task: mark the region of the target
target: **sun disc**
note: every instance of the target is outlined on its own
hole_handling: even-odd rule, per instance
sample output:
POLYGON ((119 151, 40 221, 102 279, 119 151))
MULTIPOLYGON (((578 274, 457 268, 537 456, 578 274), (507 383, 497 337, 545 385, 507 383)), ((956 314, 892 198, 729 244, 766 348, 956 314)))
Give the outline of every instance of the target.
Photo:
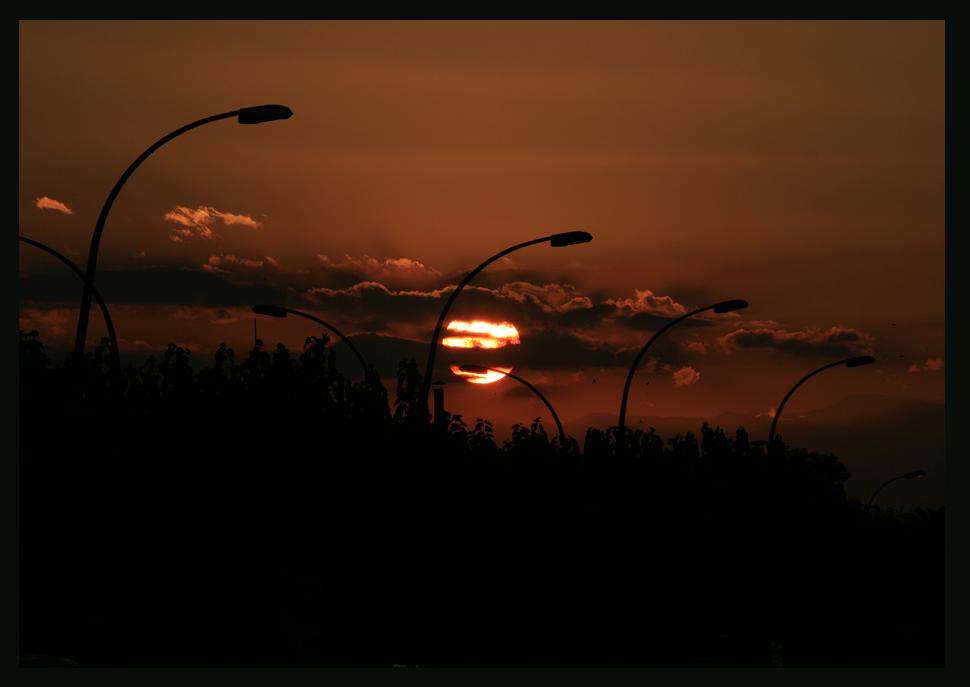
POLYGON ((455 375, 461 377, 470 383, 479 384, 490 384, 503 379, 506 375, 505 373, 511 372, 512 367, 496 367, 484 374, 461 371, 460 366, 452 365, 451 370, 455 375))
POLYGON ((466 321, 454 320, 448 324, 447 331, 456 333, 442 339, 442 346, 454 348, 480 348, 493 349, 520 343, 518 329, 509 322, 494 323, 481 320, 466 321))

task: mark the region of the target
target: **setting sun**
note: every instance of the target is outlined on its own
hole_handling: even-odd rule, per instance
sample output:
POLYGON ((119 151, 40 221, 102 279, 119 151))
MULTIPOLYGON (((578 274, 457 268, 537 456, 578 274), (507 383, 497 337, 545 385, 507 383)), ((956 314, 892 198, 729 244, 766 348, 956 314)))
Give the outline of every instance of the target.
POLYGON ((480 320, 476 320, 469 322, 454 320, 448 324, 447 330, 460 334, 456 336, 449 336, 442 339, 442 345, 454 348, 480 348, 491 349, 500 348, 510 344, 516 344, 520 343, 518 330, 510 322, 492 323, 480 320))
POLYGON ((512 367, 496 367, 484 374, 471 372, 462 371, 458 365, 451 365, 451 370, 455 375, 463 378, 470 383, 481 384, 489 384, 504 378, 508 372, 511 372, 512 367))
MULTIPOLYGON (((516 327, 508 322, 493 323, 481 320, 466 321, 454 320, 447 325, 447 330, 456 334, 442 339, 442 345, 451 348, 465 348, 496 349, 520 343, 519 333, 516 327)), ((462 371, 459 365, 451 365, 451 372, 471 383, 480 384, 489 384, 504 378, 504 373, 511 372, 512 367, 493 366, 495 370, 484 373, 475 373, 462 371)))

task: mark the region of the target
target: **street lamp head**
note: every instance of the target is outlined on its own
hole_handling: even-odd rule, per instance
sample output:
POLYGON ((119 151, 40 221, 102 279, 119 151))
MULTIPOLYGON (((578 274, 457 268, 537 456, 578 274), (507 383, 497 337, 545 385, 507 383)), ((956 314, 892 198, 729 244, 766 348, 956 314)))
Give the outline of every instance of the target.
POLYGON ((550 245, 553 247, 562 247, 582 243, 590 242, 592 239, 592 235, 584 231, 572 231, 552 235, 550 239, 550 245))
POLYGON ((283 119, 287 119, 291 117, 293 113, 288 107, 275 104, 264 105, 242 108, 238 112, 238 122, 241 124, 256 124, 283 119))
POLYGON ((927 471, 923 470, 917 470, 904 474, 903 477, 908 480, 915 479, 919 479, 927 476, 927 471))
POLYGON ((746 300, 740 299, 735 299, 717 303, 712 310, 716 313, 724 313, 746 308, 749 304, 746 300))
POLYGON ((252 307, 252 309, 255 314, 281 318, 285 318, 287 315, 287 311, 281 307, 270 305, 257 305, 252 307))
POLYGON ((875 362, 875 358, 871 356, 859 356, 847 360, 845 363, 846 367, 855 367, 870 364, 875 362))
POLYGON ((471 374, 477 374, 482 375, 487 374, 491 371, 486 366, 472 365, 462 365, 459 367, 459 371, 471 374))

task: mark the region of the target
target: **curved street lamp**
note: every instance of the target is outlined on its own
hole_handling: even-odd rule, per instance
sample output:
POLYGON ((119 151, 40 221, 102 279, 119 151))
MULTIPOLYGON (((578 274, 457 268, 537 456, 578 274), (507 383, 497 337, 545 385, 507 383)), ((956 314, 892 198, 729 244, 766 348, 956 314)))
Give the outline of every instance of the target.
POLYGON ((188 124, 164 136, 147 149, 126 169, 109 194, 101 210, 92 236, 84 279, 84 288, 82 296, 74 354, 77 359, 83 358, 86 341, 89 314, 93 292, 99 245, 106 220, 114 201, 125 183, 139 165, 161 146, 180 135, 205 124, 237 116, 239 124, 255 124, 282 119, 288 119, 294 113, 285 106, 272 104, 244 108, 207 117, 188 124))
POLYGON ((458 368, 463 372, 473 374, 486 374, 490 372, 500 373, 519 382, 528 388, 538 396, 548 408, 557 426, 560 438, 560 443, 564 446, 567 439, 565 432, 558 416, 552 405, 544 395, 534 386, 522 378, 509 372, 497 368, 475 365, 462 365, 458 368))
POLYGON ((866 506, 867 511, 870 508, 877 495, 881 492, 883 488, 896 481, 902 479, 910 480, 915 479, 920 479, 926 477, 928 473, 924 470, 917 470, 894 477, 888 480, 876 489, 870 498, 866 506))
POLYGON ((366 376, 368 365, 358 350, 349 339, 332 325, 310 314, 293 309, 269 305, 257 305, 252 307, 252 311, 256 314, 279 318, 285 318, 287 314, 291 314, 305 318, 314 322, 328 329, 338 336, 350 349, 358 359, 366 376))
POLYGON ((648 349, 662 334, 677 324, 693 316, 712 309, 717 314, 730 312, 748 307, 748 302, 740 298, 721 302, 692 311, 670 321, 660 329, 648 340, 635 359, 628 373, 622 396, 618 422, 618 435, 622 437, 625 427, 625 422, 629 392, 636 371, 648 349))
POLYGON ((785 396, 779 405, 776 411, 770 427, 768 442, 769 447, 773 446, 773 441, 778 420, 785 405, 793 393, 806 381, 815 375, 823 371, 843 364, 847 367, 856 367, 873 363, 875 362, 875 358, 871 356, 858 356, 827 364, 811 372, 796 383, 785 396))
POLYGON ((465 286, 481 271, 491 263, 510 253, 532 245, 548 242, 553 247, 563 247, 592 241, 592 235, 584 231, 570 231, 547 236, 518 244, 508 248, 492 256, 466 275, 451 294, 441 312, 432 336, 422 387, 422 396, 426 408, 427 406, 434 366, 435 355, 444 321, 451 306, 465 286))
MULTIPOLYGON (((114 325, 107 307, 98 290, 92 287, 92 294, 99 306, 107 331, 111 347, 110 358, 112 366, 116 372, 120 373, 120 362, 118 346, 114 325)), ((84 281, 84 274, 76 264, 65 256, 44 243, 19 235, 18 240, 41 250, 58 259, 84 281)))

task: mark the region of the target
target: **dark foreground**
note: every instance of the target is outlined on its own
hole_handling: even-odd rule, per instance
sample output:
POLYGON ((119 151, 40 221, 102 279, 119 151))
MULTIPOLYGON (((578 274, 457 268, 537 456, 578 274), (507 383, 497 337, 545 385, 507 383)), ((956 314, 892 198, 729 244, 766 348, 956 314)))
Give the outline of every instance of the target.
POLYGON ((173 348, 160 359, 115 379, 92 357, 83 383, 69 366, 50 366, 35 338, 22 338, 20 430, 20 654, 62 657, 87 666, 827 666, 943 666, 944 511, 889 512, 845 498, 847 471, 835 456, 751 443, 742 428, 731 434, 709 428, 665 441, 653 433, 588 430, 584 443, 551 441, 538 423, 519 427, 511 442, 497 446, 485 421, 467 428, 458 416, 436 427, 422 410, 416 366, 402 364, 396 398, 391 401, 376 375, 353 384, 338 373, 326 341, 310 340, 301 358, 255 351, 240 365, 221 349, 214 367, 192 372, 186 354, 173 348))

